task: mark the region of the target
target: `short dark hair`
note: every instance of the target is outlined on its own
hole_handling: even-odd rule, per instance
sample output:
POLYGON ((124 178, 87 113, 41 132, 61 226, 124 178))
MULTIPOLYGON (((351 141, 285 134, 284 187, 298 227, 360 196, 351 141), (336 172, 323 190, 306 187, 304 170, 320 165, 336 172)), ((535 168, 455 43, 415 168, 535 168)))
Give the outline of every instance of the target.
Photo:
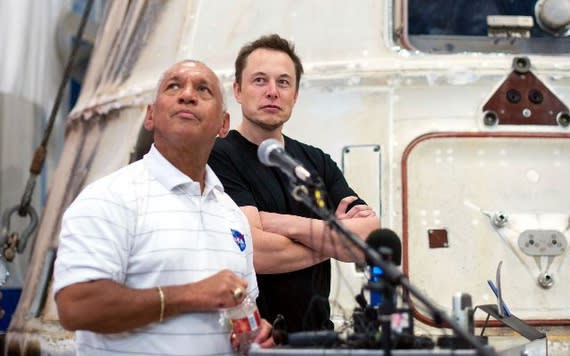
POLYGON ((235 81, 241 85, 242 77, 242 73, 245 67, 248 56, 254 51, 261 48, 274 50, 283 52, 289 56, 294 63, 296 75, 296 89, 298 90, 301 77, 303 73, 303 67, 300 59, 295 52, 294 45, 290 42, 276 34, 272 34, 263 36, 254 41, 243 46, 240 50, 235 62, 235 81))

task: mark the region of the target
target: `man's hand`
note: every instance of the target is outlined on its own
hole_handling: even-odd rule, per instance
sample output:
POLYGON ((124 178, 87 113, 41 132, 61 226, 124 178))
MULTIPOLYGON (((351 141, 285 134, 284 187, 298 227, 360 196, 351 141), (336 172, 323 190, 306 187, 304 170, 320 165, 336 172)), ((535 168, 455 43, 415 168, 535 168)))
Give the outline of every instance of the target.
POLYGON ((374 211, 370 206, 366 205, 359 205, 353 206, 347 213, 346 211, 347 207, 356 200, 359 199, 355 196, 347 196, 340 201, 338 206, 335 212, 335 217, 340 220, 346 219, 372 217, 376 215, 374 211))
POLYGON ((260 331, 254 340, 254 342, 258 344, 263 348, 271 348, 275 346, 274 339, 273 341, 272 334, 272 326, 267 320, 263 319, 262 320, 260 327, 260 331))
MULTIPOLYGON (((273 348, 275 345, 274 341, 272 337, 272 327, 270 323, 265 319, 261 319, 261 323, 259 327, 259 331, 255 338, 252 342, 259 344, 261 348, 273 348)), ((235 351, 239 351, 240 342, 239 338, 236 334, 232 332, 230 337, 230 341, 232 345, 232 349, 235 351)))
POLYGON ((205 309, 212 309, 233 307, 240 304, 246 296, 247 286, 248 286, 247 282, 229 270, 223 270, 209 277, 195 283, 195 288, 193 288, 193 292, 200 295, 203 299, 205 309), (242 290, 241 295, 235 295, 235 291, 239 288, 242 290))

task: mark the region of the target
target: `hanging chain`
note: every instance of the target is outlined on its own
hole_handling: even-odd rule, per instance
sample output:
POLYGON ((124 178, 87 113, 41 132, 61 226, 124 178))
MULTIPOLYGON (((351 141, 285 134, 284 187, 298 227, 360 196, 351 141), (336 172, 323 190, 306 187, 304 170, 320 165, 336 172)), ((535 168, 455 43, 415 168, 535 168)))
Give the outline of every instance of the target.
POLYGON ((19 205, 6 209, 2 217, 1 238, 3 242, 2 256, 14 258, 14 249, 19 253, 23 252, 28 239, 34 231, 38 224, 38 215, 31 203, 32 198, 37 179, 43 168, 47 151, 47 146, 59 107, 63 98, 64 90, 69 79, 75 58, 82 40, 84 31, 91 8, 93 4, 93 0, 88 0, 84 10, 77 34, 61 81, 58 90, 41 143, 35 151, 29 171, 30 173, 26 186, 19 205), (20 234, 10 231, 10 220, 16 211, 21 218, 28 216, 30 221, 28 225, 20 234))

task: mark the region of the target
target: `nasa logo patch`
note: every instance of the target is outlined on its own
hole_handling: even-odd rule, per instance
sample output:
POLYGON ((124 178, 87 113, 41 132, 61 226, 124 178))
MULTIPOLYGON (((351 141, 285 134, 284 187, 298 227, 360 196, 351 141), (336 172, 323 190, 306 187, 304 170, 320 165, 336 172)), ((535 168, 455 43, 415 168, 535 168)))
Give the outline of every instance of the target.
POLYGON ((231 232, 234 240, 238 246, 241 252, 242 251, 243 252, 244 251, 246 247, 245 238, 243 234, 237 230, 231 229, 231 232))

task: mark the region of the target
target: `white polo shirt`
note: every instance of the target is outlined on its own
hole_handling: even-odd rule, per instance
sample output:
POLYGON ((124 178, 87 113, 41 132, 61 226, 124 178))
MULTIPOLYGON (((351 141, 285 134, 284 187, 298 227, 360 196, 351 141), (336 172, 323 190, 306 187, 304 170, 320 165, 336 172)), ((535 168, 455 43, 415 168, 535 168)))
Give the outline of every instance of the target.
MULTIPOLYGON (((87 186, 69 207, 63 216, 59 247, 54 272, 54 294, 64 287, 76 283, 100 279, 111 279, 132 288, 146 288, 195 282, 210 276, 223 269, 229 269, 248 281, 248 293, 256 298, 258 293, 253 264, 253 249, 250 230, 246 217, 228 195, 224 193, 220 182, 211 169, 207 167, 204 193, 201 194, 199 185, 168 162, 153 145, 149 153, 141 160, 133 163, 87 186)), ((85 331, 76 331, 77 355, 216 355, 233 354, 229 340, 229 332, 223 323, 219 312, 190 313, 167 319, 130 332, 115 334, 101 334, 85 331)))

